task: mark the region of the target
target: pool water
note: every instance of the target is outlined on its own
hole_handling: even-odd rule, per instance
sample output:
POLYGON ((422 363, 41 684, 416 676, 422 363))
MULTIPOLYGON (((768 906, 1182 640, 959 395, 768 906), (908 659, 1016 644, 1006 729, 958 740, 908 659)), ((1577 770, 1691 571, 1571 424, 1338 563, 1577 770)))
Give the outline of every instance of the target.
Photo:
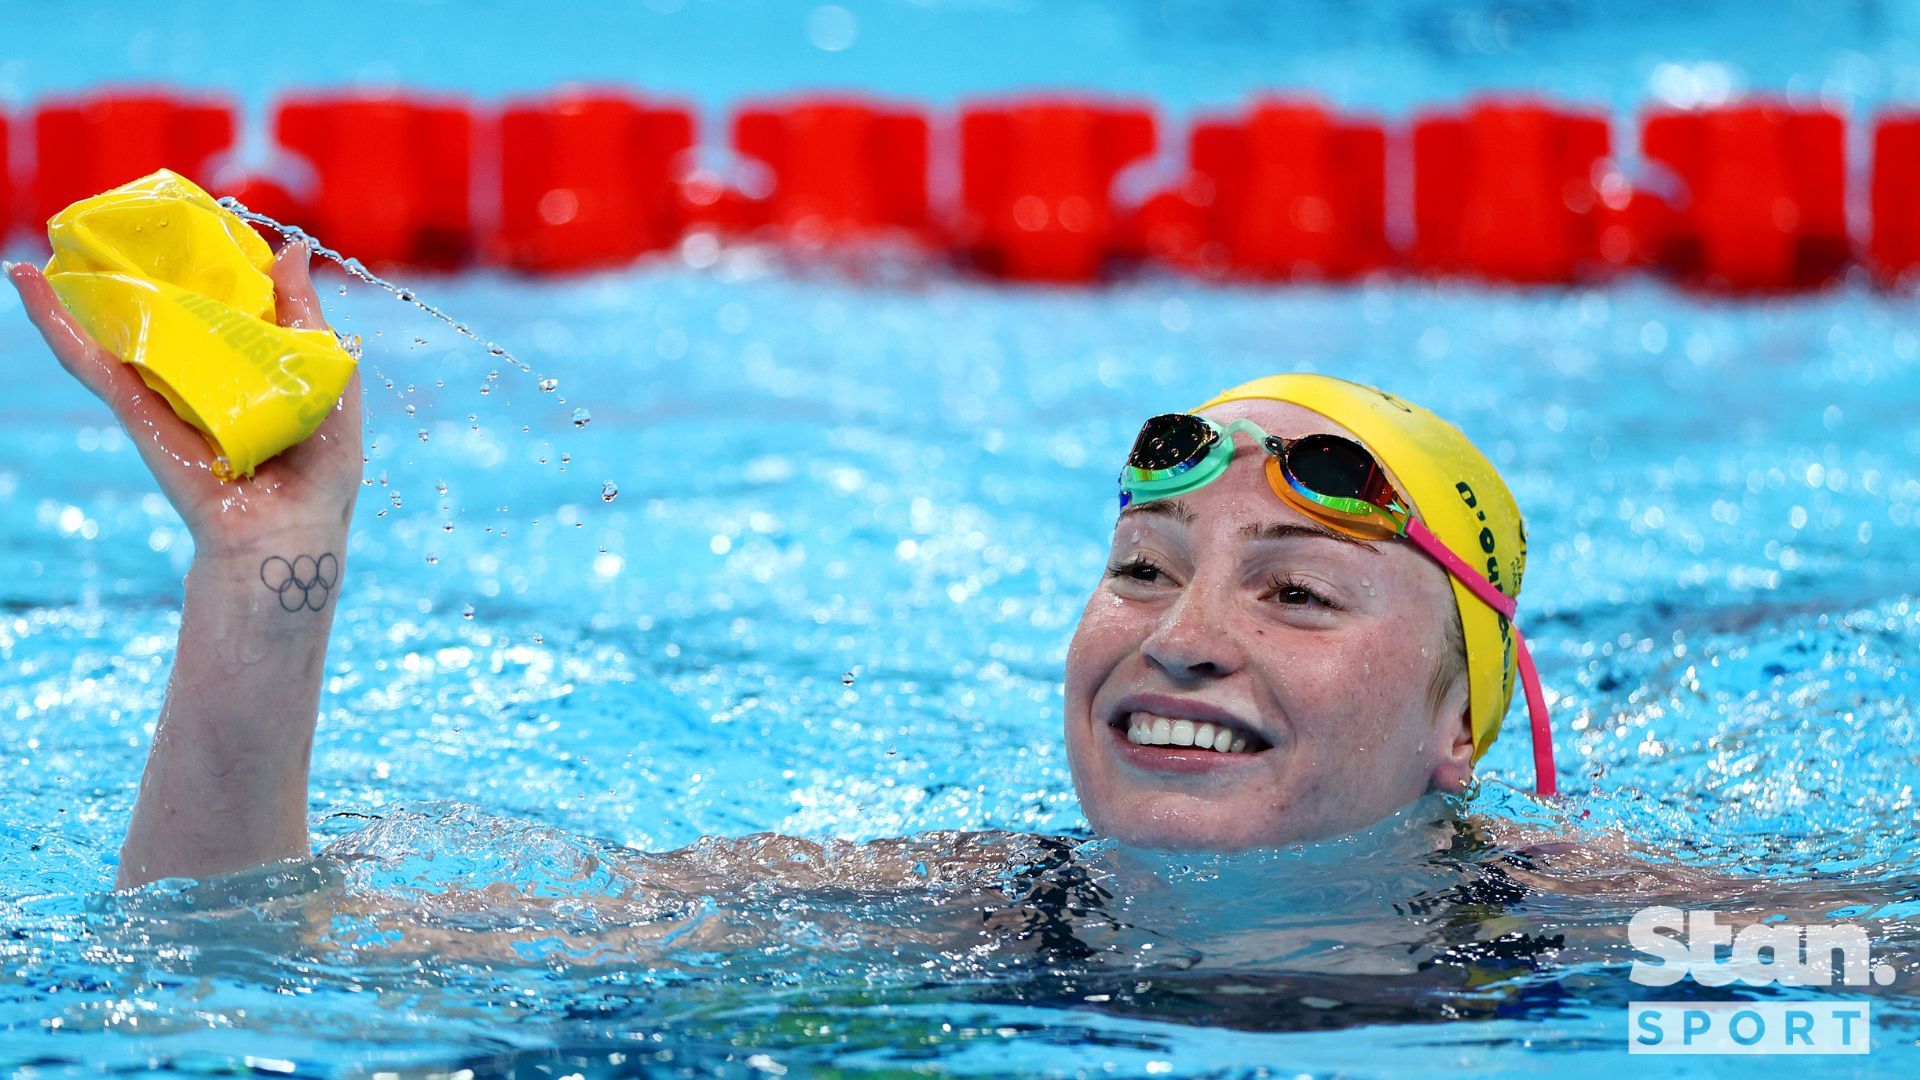
MULTIPOLYGON (((1198 1074, 1263 1064, 1299 1071, 1387 1072, 1406 1050, 1469 1073, 1617 1069, 1628 997, 1623 925, 1658 889, 1624 877, 1587 898, 1535 898, 1508 909, 1440 903, 1491 855, 1421 856, 1441 806, 1426 803, 1350 841, 1235 859, 1162 857, 1092 845, 1069 867, 1021 836, 1082 830, 1059 740, 1060 666, 1078 607, 1101 571, 1116 462, 1140 417, 1278 366, 1321 370, 1388 386, 1451 417, 1504 468, 1530 521, 1525 613, 1560 731, 1564 808, 1534 808, 1524 738, 1503 739, 1484 760, 1477 812, 1543 824, 1621 825, 1663 863, 1731 875, 1721 906, 1867 912, 1881 957, 1913 950, 1914 719, 1920 438, 1903 414, 1920 382, 1920 320, 1905 301, 1854 290, 1744 306, 1643 286, 1535 293, 1387 282, 1348 290, 1219 289, 1152 277, 1093 291, 1010 290, 901 266, 882 284, 783 266, 767 252, 739 248, 704 266, 669 257, 617 274, 549 284, 474 275, 421 286, 443 308, 470 313, 558 385, 551 391, 369 286, 322 283, 337 324, 366 336, 371 454, 330 661, 312 784, 319 860, 278 884, 255 876, 128 899, 103 897, 163 688, 188 542, 125 442, 0 304, 0 350, 15 358, 0 439, 9 573, 0 638, 5 797, 6 1053, 14 1064, 195 1067, 252 1057, 311 1073, 575 1063, 568 1069, 916 1068, 1198 1074), (969 866, 915 888, 877 854, 737 839, 655 866, 630 854, 764 832, 825 841, 920 836, 909 862, 969 866), (1004 932, 1008 896, 1054 898, 1028 932, 1004 932), (759 859, 813 877, 788 890, 749 868, 759 859), (982 841, 924 834, 1003 829, 982 841)), ((1916 1012, 1898 985, 1876 998, 1877 1067, 1911 1050, 1916 1012)))
MULTIPOLYGON (((170 660, 190 542, 106 413, 62 373, 0 289, 0 980, 0 1063, 11 1070, 302 1074, 1023 1075, 1619 1075, 1629 1000, 1661 996, 1628 981, 1627 919, 1652 902, 1860 921, 1900 978, 1884 990, 1736 989, 1709 996, 1873 1002, 1873 1055, 1817 1060, 1838 1075, 1910 1075, 1920 1064, 1920 856, 1914 855, 1920 582, 1920 312, 1854 282, 1813 296, 1734 302, 1632 281, 1597 289, 1507 291, 1387 279, 1349 288, 1210 287, 1153 273, 1082 291, 997 287, 890 254, 821 268, 762 249, 689 246, 616 273, 542 282, 485 274, 406 280, 537 370, 529 376, 382 292, 333 276, 321 284, 334 324, 365 339, 370 448, 313 761, 314 860, 215 880, 108 894, 170 660), (1454 809, 1434 798, 1343 841, 1231 858, 1153 855, 1086 839, 1060 744, 1060 674, 1075 616, 1102 569, 1118 461, 1140 419, 1280 368, 1373 381, 1455 420, 1504 470, 1528 519, 1531 556, 1522 608, 1558 728, 1563 804, 1535 805, 1523 731, 1487 754, 1472 816, 1547 830, 1625 831, 1658 874, 1549 871, 1569 893, 1514 895, 1498 849, 1453 833, 1454 809)), ((23 11, 0 90, 19 99, 129 77, 229 88, 256 109, 285 83, 395 79, 498 97, 573 77, 646 77, 715 111, 750 93, 841 83, 937 102, 1047 81, 1148 95, 1176 113, 1232 103, 1277 79, 1394 116, 1486 86, 1525 86, 1629 109, 1646 98, 1792 88, 1866 109, 1917 92, 1909 7, 1815 5, 1748 22, 1737 6, 1320 5, 1285 23, 1245 4, 1186 21, 1164 6, 847 5, 859 33, 838 50, 815 41, 806 5, 743 25, 719 5, 662 1, 612 12, 606 34, 483 10, 453 43, 441 9, 287 11, 282 21, 188 2, 170 20, 23 11), (932 35, 954 50, 943 66, 899 46, 932 35)), ((1699 1058, 1695 1072, 1803 1076, 1801 1061, 1699 1058)))

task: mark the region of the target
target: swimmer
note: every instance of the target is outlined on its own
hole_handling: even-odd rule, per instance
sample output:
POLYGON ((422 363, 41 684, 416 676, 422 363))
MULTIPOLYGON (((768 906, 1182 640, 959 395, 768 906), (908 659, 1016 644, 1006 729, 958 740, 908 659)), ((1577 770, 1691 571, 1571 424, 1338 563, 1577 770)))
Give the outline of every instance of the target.
MULTIPOLYGON (((1517 507, 1493 466, 1455 429, 1427 411, 1366 386, 1301 374, 1260 380, 1221 395, 1197 411, 1150 418, 1123 464, 1120 510, 1108 562, 1074 633, 1065 670, 1065 739, 1075 788, 1094 831, 1143 848, 1234 851, 1327 838, 1364 828, 1425 795, 1466 792, 1518 686, 1528 690, 1541 791, 1553 790, 1544 708, 1522 639, 1509 621, 1524 569, 1525 533, 1517 507)), ((30 317, 64 367, 112 408, 195 540, 174 666, 117 870, 122 889, 169 877, 201 878, 311 854, 307 825, 309 769, 330 625, 348 579, 346 533, 361 480, 361 415, 356 381, 315 435, 234 485, 215 480, 204 439, 77 325, 33 266, 9 271, 30 317)), ((325 326, 300 244, 281 252, 272 271, 281 326, 325 326)))

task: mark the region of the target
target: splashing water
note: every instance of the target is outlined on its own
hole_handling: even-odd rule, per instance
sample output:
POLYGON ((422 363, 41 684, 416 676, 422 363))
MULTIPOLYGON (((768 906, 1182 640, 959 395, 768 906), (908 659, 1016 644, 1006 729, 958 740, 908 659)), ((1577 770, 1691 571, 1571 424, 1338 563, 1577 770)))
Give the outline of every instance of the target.
MULTIPOLYGON (((325 244, 305 229, 253 211, 230 195, 219 200, 220 205, 251 224, 268 227, 288 240, 305 243, 311 252, 338 265, 354 279, 379 288, 485 348, 488 355, 505 362, 533 380, 541 394, 554 394, 560 387, 559 379, 541 372, 441 308, 423 300, 413 288, 390 281, 371 271, 364 263, 325 244)), ((403 402, 405 417, 416 419, 417 405, 408 399, 419 388, 410 382, 402 396, 394 379, 382 377, 387 389, 403 402)), ((357 361, 365 360, 361 334, 333 331, 342 348, 357 361)), ((592 419, 589 409, 575 406, 569 415, 573 431, 585 429, 592 419)), ((489 370, 477 392, 488 397, 500 376, 500 369, 489 370)), ((433 431, 424 426, 413 429, 413 438, 423 445, 433 441, 433 431)), ((610 503, 618 496, 618 486, 609 479, 601 492, 602 501, 610 503)), ((376 516, 385 517, 389 510, 401 507, 401 497, 395 491, 389 508, 377 511, 376 516)), ((467 414, 469 430, 481 431, 478 414, 467 414)), ((554 459, 549 453, 540 453, 533 459, 544 466, 554 459)), ((568 453, 558 454, 561 472, 572 459, 568 453)), ((428 344, 426 337, 412 336, 414 348, 428 344)), ((531 434, 532 428, 522 423, 518 431, 531 434)), ((441 496, 447 495, 443 481, 436 488, 441 496)), ((446 533, 454 530, 452 522, 441 525, 446 533)), ((566 405, 566 396, 559 396, 556 403, 566 405)), ((438 558, 428 560, 428 565, 438 565, 438 558)), ((344 285, 339 289, 343 296, 349 293, 344 285)))
POLYGON ((305 243, 312 253, 335 263, 356 279, 382 289, 486 348, 489 354, 504 360, 526 374, 537 377, 543 390, 557 384, 557 380, 540 375, 532 366, 520 360, 503 347, 483 337, 469 326, 421 299, 414 290, 393 283, 372 272, 357 258, 346 256, 326 245, 301 227, 280 222, 266 215, 252 211, 233 196, 218 199, 218 204, 251 224, 265 225, 289 240, 305 243))

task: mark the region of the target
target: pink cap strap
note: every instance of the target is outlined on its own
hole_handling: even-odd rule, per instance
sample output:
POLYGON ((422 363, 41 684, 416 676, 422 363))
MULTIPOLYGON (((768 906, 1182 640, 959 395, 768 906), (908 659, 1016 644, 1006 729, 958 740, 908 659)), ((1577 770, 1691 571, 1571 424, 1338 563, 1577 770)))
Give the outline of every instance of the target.
POLYGON ((1422 551, 1445 567, 1452 576, 1489 607, 1508 620, 1514 637, 1517 666, 1528 706, 1536 777, 1536 790, 1541 796, 1553 796, 1557 790, 1553 747, 1547 706, 1531 652, 1514 621, 1516 602, 1501 593, 1483 576, 1455 554, 1417 518, 1409 518, 1404 535, 1422 551))

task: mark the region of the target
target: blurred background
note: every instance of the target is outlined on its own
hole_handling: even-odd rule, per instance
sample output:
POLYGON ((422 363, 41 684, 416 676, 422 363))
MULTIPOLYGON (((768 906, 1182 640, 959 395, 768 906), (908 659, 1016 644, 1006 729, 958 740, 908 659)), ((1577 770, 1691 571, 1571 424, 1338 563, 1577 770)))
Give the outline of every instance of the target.
MULTIPOLYGON (((1476 813, 1629 829, 1658 862, 1875 898, 1876 940, 1912 951, 1920 559, 1920 320, 1908 283, 1920 243, 1920 3, 908 3, 198 3, 28 6, 8 12, 0 45, 10 255, 40 259, 45 214, 165 163, 317 237, 363 273, 321 267, 329 318, 363 342, 370 446, 314 755, 314 827, 360 898, 402 909, 399 934, 464 926, 428 901, 497 880, 552 896, 606 884, 569 877, 607 842, 651 850, 762 831, 859 840, 948 829, 1083 833, 1059 737, 1061 664, 1080 608, 1103 568, 1118 463, 1140 420, 1273 370, 1317 370, 1383 386, 1451 418, 1504 470, 1529 521, 1523 615, 1555 713, 1565 804, 1535 807, 1523 724, 1483 758, 1476 813)), ((383 953, 382 924, 348 917, 312 942, 239 941, 194 906, 126 909, 104 899, 165 684, 191 543, 109 416, 57 368, 7 292, 0 309, 0 926, 0 1052, 11 1065, 238 1068, 254 1058, 311 1075, 472 1066, 597 1039, 654 1040, 696 1072, 743 1071, 752 1052, 782 1067, 1073 1073, 1096 1051, 1121 1074, 1236 1075, 1284 1061, 1310 1072, 1509 1074, 1617 1075, 1623 958, 1603 953, 1439 989, 1448 946, 1379 947, 1419 975, 1298 982, 1283 949, 1233 953, 1215 927, 1155 920, 1225 904, 1260 940, 1323 941, 1330 920, 1398 927, 1373 839, 1235 876, 1208 859, 1154 868, 1166 880, 1224 882, 1204 903, 1141 901, 1162 953, 1107 940, 1090 964, 1174 986, 1232 985, 1259 1009, 1094 1003, 1065 976, 908 949, 870 927, 924 916, 759 897, 745 911, 793 930, 776 947, 618 964, 411 962, 383 953)), ((1487 932, 1617 931, 1626 910, 1599 903, 1525 909, 1487 932)))
POLYGON ((1144 96, 1179 114, 1200 107, 1232 107, 1254 90, 1306 89, 1344 107, 1397 113, 1491 89, 1546 91, 1627 111, 1655 101, 1688 105, 1757 90, 1791 92, 1858 109, 1916 96, 1915 14, 1910 5, 1887 2, 1744 4, 1508 0, 1504 2, 1097 3, 921 2, 823 4, 686 0, 570 4, 563 13, 499 2, 268 5, 187 1, 156 9, 26 7, 12 13, 0 89, 13 102, 92 88, 103 81, 145 80, 230 93, 257 108, 288 86, 395 85, 486 95, 528 93, 573 80, 612 80, 721 109, 746 96, 845 86, 950 105, 966 96, 1055 86, 1144 96))

